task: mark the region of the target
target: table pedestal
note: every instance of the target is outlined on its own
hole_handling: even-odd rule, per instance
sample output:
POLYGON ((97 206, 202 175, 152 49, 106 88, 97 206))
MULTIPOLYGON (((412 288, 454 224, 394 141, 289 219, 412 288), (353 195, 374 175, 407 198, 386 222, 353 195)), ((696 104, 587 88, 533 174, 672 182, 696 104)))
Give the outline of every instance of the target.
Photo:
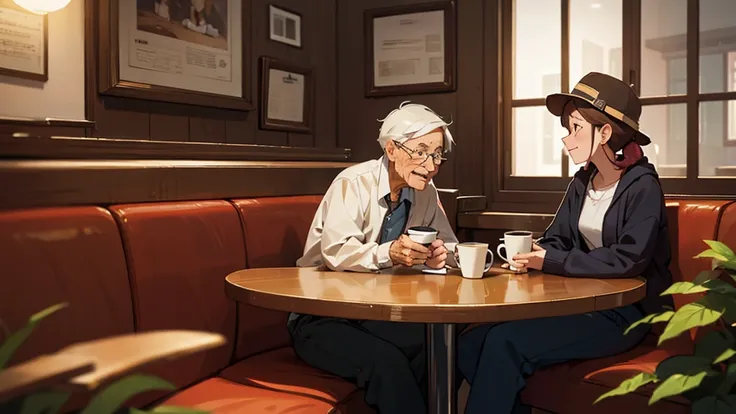
POLYGON ((456 414, 457 408, 457 389, 455 378, 456 330, 455 324, 429 323, 426 329, 427 338, 426 342, 428 363, 428 414, 456 414))

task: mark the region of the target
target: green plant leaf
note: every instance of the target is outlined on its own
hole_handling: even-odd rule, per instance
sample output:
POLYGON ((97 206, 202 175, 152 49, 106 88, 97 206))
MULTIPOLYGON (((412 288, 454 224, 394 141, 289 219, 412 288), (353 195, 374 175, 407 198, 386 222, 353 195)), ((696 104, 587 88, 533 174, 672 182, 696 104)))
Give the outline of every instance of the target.
MULTIPOLYGON (((734 271, 736 271, 736 259, 732 259, 727 261, 719 263, 720 268, 728 269, 734 271)), ((736 275, 730 275, 735 278, 736 281, 736 275)))
POLYGON ((677 355, 668 358, 659 363, 655 370, 655 374, 662 382, 674 374, 693 375, 705 371, 714 372, 711 363, 711 359, 704 357, 693 355, 677 355))
POLYGON ((692 328, 711 324, 718 320, 725 311, 721 308, 711 309, 711 302, 707 300, 707 296, 698 301, 686 304, 679 309, 671 318, 658 340, 658 345, 669 339, 676 337, 682 333, 692 328))
POLYGON ((130 412, 132 414, 209 414, 209 411, 196 409, 187 407, 171 406, 159 406, 150 411, 145 411, 133 408, 130 412))
POLYGON ((736 255, 728 246, 721 242, 712 240, 704 240, 705 243, 714 251, 722 256, 726 257, 726 260, 736 260, 736 255))
POLYGON ((726 395, 731 393, 736 383, 736 363, 730 363, 723 377, 723 381, 719 386, 717 392, 718 395, 726 395))
POLYGON ((707 372, 704 371, 693 375, 673 374, 663 381, 654 391, 649 401, 649 405, 651 405, 662 399, 680 394, 698 387, 706 376, 707 372))
POLYGON ((126 401, 136 394, 146 391, 153 390, 174 390, 176 387, 170 383, 160 378, 153 376, 138 374, 133 374, 126 377, 119 379, 97 394, 80 414, 112 414, 126 401))
POLYGON ((649 383, 655 383, 659 381, 656 375, 644 372, 641 372, 633 377, 625 380, 620 383, 619 386, 603 394, 596 399, 593 404, 595 404, 607 398, 614 396, 624 395, 634 391, 639 388, 649 383))
POLYGON ((711 249, 708 249, 697 255, 693 257, 696 258, 711 258, 719 261, 720 262, 727 262, 729 259, 721 254, 711 249))
POLYGON ((683 294, 687 294, 700 293, 708 291, 708 288, 704 286, 695 284, 687 281, 673 283, 669 288, 668 288, 659 295, 664 296, 664 295, 683 294))
MULTIPOLYGON (((714 279, 708 281, 703 284, 709 291, 719 293, 723 295, 736 295, 736 288, 727 282, 723 280, 718 279, 714 279)), ((736 303, 736 297, 730 299, 736 303)))
POLYGON ((732 414, 736 409, 736 395, 731 395, 724 398, 720 398, 717 396, 709 396, 696 400, 692 405, 692 414, 732 414))
POLYGON ((676 294, 691 294, 711 291, 723 294, 730 295, 736 294, 736 288, 725 281, 715 278, 713 279, 704 280, 701 284, 686 281, 682 282, 676 282, 663 292, 662 292, 660 296, 676 294))
POLYGON ((725 350, 713 361, 713 365, 714 364, 720 363, 726 361, 735 355, 736 355, 736 350, 730 348, 725 350))
POLYGON ((26 326, 13 334, 0 346, 0 371, 4 368, 7 363, 13 356, 17 350, 31 334, 35 328, 42 320, 61 309, 67 307, 69 303, 60 303, 49 307, 31 316, 26 326))
POLYGON ((712 331, 709 332, 695 344, 695 356, 701 357, 712 361, 723 356, 721 355, 736 344, 733 337, 724 331, 712 331))
POLYGON ((693 281, 694 284, 700 285, 709 280, 719 279, 723 271, 721 270, 708 270, 704 271, 701 271, 696 277, 693 281))
POLYGON ((721 310, 723 313, 722 318, 729 324, 736 322, 736 296, 734 295, 723 294, 715 291, 711 291, 704 297, 697 301, 704 304, 707 308, 721 310))
POLYGON ((625 330, 624 335, 628 334, 632 330, 638 326, 646 323, 651 324, 662 322, 667 322, 676 313, 673 311, 665 311, 665 312, 654 314, 648 315, 637 321, 633 323, 625 330))
POLYGON ((67 393, 46 391, 48 392, 39 392, 29 395, 23 399, 20 414, 37 414, 41 413, 46 414, 53 414, 58 412, 66 402, 71 395, 67 393))

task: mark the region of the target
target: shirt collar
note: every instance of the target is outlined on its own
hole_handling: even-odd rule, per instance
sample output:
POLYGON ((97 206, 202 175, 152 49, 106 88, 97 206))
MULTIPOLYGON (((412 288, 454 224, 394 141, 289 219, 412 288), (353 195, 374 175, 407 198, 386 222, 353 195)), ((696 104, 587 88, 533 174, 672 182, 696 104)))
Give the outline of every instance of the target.
MULTIPOLYGON (((389 169, 389 160, 385 155, 380 158, 378 177, 378 194, 381 200, 386 201, 386 197, 390 195, 389 169)), ((402 202, 406 200, 413 204, 414 198, 414 189, 410 187, 406 187, 401 190, 399 201, 402 202)))

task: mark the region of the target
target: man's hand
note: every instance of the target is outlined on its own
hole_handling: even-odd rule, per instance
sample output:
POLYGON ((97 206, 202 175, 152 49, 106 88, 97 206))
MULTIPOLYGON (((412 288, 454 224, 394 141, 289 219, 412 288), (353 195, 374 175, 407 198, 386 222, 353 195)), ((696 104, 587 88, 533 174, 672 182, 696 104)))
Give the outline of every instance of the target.
MULTIPOLYGON (((522 273, 528 271, 528 269, 532 269, 541 270, 543 265, 546 252, 542 247, 534 243, 532 247, 532 252, 519 254, 513 256, 512 260, 519 265, 516 272, 522 273)), ((507 268, 509 264, 505 264, 501 267, 507 268)))
POLYGON ((425 263, 426 266, 435 269, 440 269, 445 267, 448 253, 448 251, 444 244, 443 240, 439 239, 435 239, 430 246, 431 252, 430 256, 425 263))
POLYGON ((389 249, 389 255, 394 265, 395 264, 400 264, 406 266, 411 266, 425 263, 430 253, 429 249, 418 243, 417 243, 410 239, 408 235, 402 234, 398 239, 392 242, 389 249))

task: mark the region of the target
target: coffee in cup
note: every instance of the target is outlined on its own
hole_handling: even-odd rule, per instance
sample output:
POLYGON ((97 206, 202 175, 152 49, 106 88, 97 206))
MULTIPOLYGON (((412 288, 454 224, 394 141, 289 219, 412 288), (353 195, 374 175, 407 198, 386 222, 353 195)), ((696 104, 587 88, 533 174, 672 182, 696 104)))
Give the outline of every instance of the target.
POLYGON ((426 247, 428 247, 436 240, 437 236, 437 230, 431 227, 427 226, 413 226, 408 229, 407 232, 408 235, 411 240, 426 247))
POLYGON ((530 253, 532 250, 532 232, 519 230, 517 231, 509 231, 504 233, 503 243, 499 244, 497 251, 500 258, 509 264, 509 270, 516 271, 522 266, 511 259, 517 254, 530 253), (502 249, 506 251, 506 257, 501 252, 502 249))
POLYGON ((455 259, 461 271, 462 276, 466 278, 477 279, 482 278, 484 274, 490 270, 493 262, 493 254, 488 248, 488 243, 468 242, 464 242, 456 244, 454 252, 455 259), (489 256, 491 260, 486 260, 489 256))

